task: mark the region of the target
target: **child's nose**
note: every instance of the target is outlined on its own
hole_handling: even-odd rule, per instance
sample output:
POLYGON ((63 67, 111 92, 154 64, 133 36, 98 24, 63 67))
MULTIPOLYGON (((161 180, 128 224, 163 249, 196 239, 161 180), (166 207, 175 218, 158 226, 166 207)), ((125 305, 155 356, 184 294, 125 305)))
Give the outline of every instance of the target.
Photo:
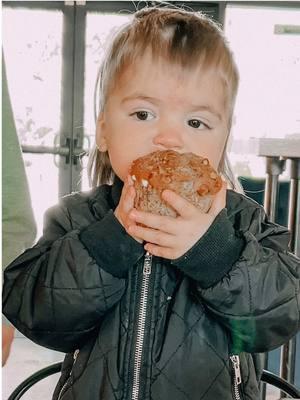
POLYGON ((182 134, 178 129, 169 127, 171 128, 167 129, 160 129, 158 133, 154 136, 153 141, 154 145, 164 148, 169 149, 179 150, 183 148, 184 144, 182 134))

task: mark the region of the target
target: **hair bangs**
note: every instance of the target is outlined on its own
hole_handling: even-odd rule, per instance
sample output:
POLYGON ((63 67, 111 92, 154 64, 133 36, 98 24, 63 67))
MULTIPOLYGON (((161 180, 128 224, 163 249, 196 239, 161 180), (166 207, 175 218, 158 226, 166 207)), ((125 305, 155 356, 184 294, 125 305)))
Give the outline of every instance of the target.
POLYGON ((162 60, 186 70, 192 70, 197 68, 206 69, 215 69, 226 86, 227 100, 230 98, 231 108, 233 108, 238 85, 238 72, 230 50, 227 44, 222 31, 217 24, 200 13, 193 14, 182 10, 170 9, 163 11, 158 8, 142 9, 134 15, 133 21, 123 26, 113 41, 105 62, 102 67, 102 74, 101 81, 103 86, 100 90, 102 99, 100 109, 102 109, 106 100, 108 92, 114 89, 123 73, 149 50, 154 62, 162 60))

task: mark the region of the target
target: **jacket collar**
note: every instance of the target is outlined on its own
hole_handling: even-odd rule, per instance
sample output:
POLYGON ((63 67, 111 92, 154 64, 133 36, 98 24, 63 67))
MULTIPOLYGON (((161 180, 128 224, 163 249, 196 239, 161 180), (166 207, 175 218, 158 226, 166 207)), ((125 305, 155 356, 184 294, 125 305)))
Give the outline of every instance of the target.
POLYGON ((119 202, 121 195, 122 190, 124 185, 123 181, 121 181, 119 177, 115 176, 114 182, 111 189, 111 197, 112 201, 113 209, 115 209, 119 203, 119 202))

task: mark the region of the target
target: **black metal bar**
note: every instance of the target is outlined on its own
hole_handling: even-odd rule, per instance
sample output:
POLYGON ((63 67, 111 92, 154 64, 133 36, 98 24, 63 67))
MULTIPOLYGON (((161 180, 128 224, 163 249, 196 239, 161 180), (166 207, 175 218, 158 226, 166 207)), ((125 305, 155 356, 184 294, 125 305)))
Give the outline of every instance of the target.
MULTIPOLYGON (((281 347, 280 366, 280 376, 284 379, 291 383, 294 383, 295 377, 295 367, 296 341, 296 337, 293 337, 293 338, 281 347)), ((280 396, 282 397, 286 397, 284 393, 280 396)))
MULTIPOLYGON (((300 159, 294 157, 291 161, 290 183, 289 206, 288 225, 291 235, 290 247, 292 252, 293 252, 297 255, 299 243, 297 243, 299 239, 299 219, 300 197, 300 186, 299 182, 300 178, 300 159)), ((281 347, 280 370, 280 376, 293 384, 295 380, 296 346, 297 343, 295 335, 291 340, 281 347)), ((280 395, 286 397, 285 392, 280 395)))
MULTIPOLYGON (((141 9, 146 6, 159 5, 160 2, 156 1, 141 1, 137 2, 129 1, 86 1, 85 7, 87 12, 93 12, 110 13, 114 12, 121 13, 133 13, 139 9, 141 9)), ((202 11, 216 20, 218 20, 219 14, 219 7, 221 2, 182 1, 168 1, 169 4, 186 9, 192 9, 196 11, 202 11)))
POLYGON ((227 5, 240 6, 244 6, 248 8, 250 7, 271 8, 282 8, 280 7, 287 8, 292 8, 299 9, 299 2, 291 1, 252 1, 247 0, 243 1, 244 0, 239 0, 237 1, 226 1, 227 5))
MULTIPOLYGON (((279 177, 283 170, 285 166, 285 162, 278 157, 266 157, 266 178, 264 198, 264 208, 270 220, 271 221, 275 222, 276 214, 276 209, 279 187, 278 183, 279 177)), ((262 357, 263 366, 266 370, 268 367, 268 353, 264 353, 262 357)), ((266 385, 262 384, 260 388, 261 390, 261 399, 264 400, 266 399, 266 385)))
MULTIPOLYGON (((74 90, 73 86, 74 80, 74 54, 75 10, 75 6, 65 6, 63 16, 63 26, 62 49, 62 77, 61 112, 60 141, 58 146, 63 147, 70 145, 74 146, 72 140, 73 120, 73 110, 74 90)), ((58 185, 59 185, 58 196, 61 197, 72 192, 72 182, 71 178, 72 174, 72 167, 71 162, 67 163, 65 159, 59 159, 58 162, 59 166, 58 185)), ((72 157, 72 153, 70 153, 69 161, 72 157)))
POLYGON ((292 158, 291 161, 291 169, 290 176, 291 180, 290 187, 289 206, 288 227, 291 233, 291 240, 290 245, 291 251, 295 253, 298 256, 300 256, 300 253, 298 245, 299 245, 300 215, 299 217, 300 211, 300 201, 299 197, 300 191, 300 158, 292 158))
POLYGON ((4 7, 15 8, 15 9, 20 8, 32 9, 51 10, 62 10, 65 6, 64 1, 3 1, 2 3, 4 7))
POLYGON ((290 396, 293 398, 300 398, 300 391, 297 387, 290 383, 267 370, 263 370, 262 374, 261 379, 264 383, 272 385, 281 390, 285 394, 290 396))
POLYGON ((266 157, 266 180, 264 200, 264 207, 270 221, 275 222, 276 216, 276 207, 278 195, 278 188, 279 190, 278 182, 279 176, 283 171, 285 167, 285 160, 282 160, 278 157, 266 157))
POLYGON ((86 6, 75 5, 74 35, 74 56, 73 61, 74 65, 73 78, 73 91, 74 95, 73 98, 72 121, 72 142, 73 146, 72 151, 73 156, 71 166, 71 181, 72 191, 77 191, 81 189, 81 174, 82 166, 78 161, 77 152, 83 152, 84 130, 84 102, 85 62, 85 43, 86 21, 86 6))
POLYGON ((275 221, 276 215, 276 203, 278 192, 278 175, 268 174, 266 178, 266 184, 264 202, 264 207, 267 214, 270 220, 271 221, 275 221))
POLYGON ((63 362, 58 362, 42 369, 35 373, 30 376, 19 385, 13 392, 9 397, 8 400, 19 400, 34 384, 47 377, 61 371, 62 363, 63 362))

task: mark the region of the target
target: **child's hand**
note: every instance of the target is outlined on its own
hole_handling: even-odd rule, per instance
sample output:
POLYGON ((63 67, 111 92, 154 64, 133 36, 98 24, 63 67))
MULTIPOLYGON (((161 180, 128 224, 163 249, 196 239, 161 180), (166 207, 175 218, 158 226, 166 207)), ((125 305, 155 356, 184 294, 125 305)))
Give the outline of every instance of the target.
POLYGON ((175 193, 169 190, 165 190, 162 195, 164 200, 168 202, 176 211, 179 215, 175 218, 171 217, 157 215, 133 209, 129 214, 131 218, 127 221, 133 221, 145 225, 144 227, 134 224, 128 226, 128 233, 148 243, 143 247, 153 255, 173 260, 179 258, 184 254, 203 236, 219 213, 226 205, 226 190, 227 184, 223 181, 222 189, 215 197, 208 213, 203 213, 192 204, 175 193))
MULTIPOLYGON (((130 212, 134 207, 135 190, 133 184, 133 182, 130 175, 128 175, 127 179, 124 183, 119 203, 114 212, 115 216, 128 233, 128 227, 136 224, 135 223, 134 220, 131 219, 129 215, 130 212)), ((133 238, 142 244, 142 240, 136 237, 130 233, 133 238)))

